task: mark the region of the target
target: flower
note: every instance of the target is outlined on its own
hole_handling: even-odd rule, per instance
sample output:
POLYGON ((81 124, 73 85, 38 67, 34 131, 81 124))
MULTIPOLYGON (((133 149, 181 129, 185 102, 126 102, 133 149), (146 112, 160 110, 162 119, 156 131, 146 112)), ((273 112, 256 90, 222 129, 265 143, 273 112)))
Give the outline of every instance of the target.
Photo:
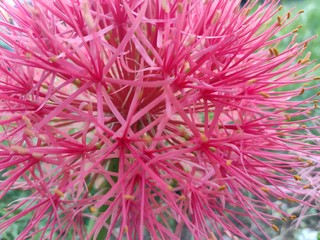
POLYGON ((17 200, 1 219, 0 232, 22 217, 31 219, 19 236, 21 240, 39 233, 42 239, 84 239, 113 238, 142 239, 148 236, 153 239, 181 239, 187 231, 196 239, 216 239, 226 235, 234 239, 248 239, 247 234, 260 238, 268 238, 267 228, 279 232, 278 220, 296 218, 278 204, 289 201, 314 208, 314 194, 303 187, 311 181, 319 156, 317 117, 311 114, 317 106, 317 94, 296 101, 294 97, 304 95, 317 86, 286 90, 288 86, 310 82, 318 77, 300 72, 312 63, 310 53, 304 54, 308 41, 296 44, 295 37, 298 29, 276 38, 277 33, 292 21, 290 13, 282 15, 276 1, 267 0, 260 6, 257 0, 240 8, 240 1, 221 0, 217 1, 179 0, 114 1, 34 0, 30 2, 16 2, 15 6, 2 2, 1 9, 8 15, 1 23, 0 37, 11 48, 0 50, 0 89, 1 133, 0 168, 5 178, 0 182, 1 198, 13 189, 32 190, 27 198, 17 200), (285 38, 293 38, 284 50, 276 46, 285 38), (258 231, 252 231, 251 223, 255 224, 258 231), (20 212, 11 218, 10 214, 20 212))

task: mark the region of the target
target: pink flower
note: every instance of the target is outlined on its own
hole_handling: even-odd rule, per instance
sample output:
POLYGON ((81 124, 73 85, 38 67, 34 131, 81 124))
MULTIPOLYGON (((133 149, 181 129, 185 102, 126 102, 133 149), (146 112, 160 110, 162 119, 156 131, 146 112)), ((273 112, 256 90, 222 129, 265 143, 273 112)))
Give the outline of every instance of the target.
POLYGON ((42 239, 88 239, 101 237, 107 239, 142 239, 148 236, 152 239, 181 239, 187 231, 196 239, 222 239, 223 234, 235 239, 248 239, 248 233, 258 239, 268 238, 267 228, 280 232, 279 220, 288 221, 297 217, 282 208, 280 203, 290 201, 306 207, 315 207, 315 189, 319 189, 319 181, 313 180, 318 175, 315 165, 319 164, 318 121, 313 112, 317 105, 317 94, 297 101, 294 97, 307 94, 317 87, 284 88, 297 83, 304 84, 319 78, 300 70, 313 63, 304 51, 308 42, 296 43, 295 38, 297 30, 276 38, 278 32, 292 21, 289 13, 282 15, 276 1, 268 0, 252 12, 258 1, 239 8, 240 1, 152 0, 140 1, 34 0, 30 3, 16 1, 14 6, 4 2, 0 4, 4 13, 0 36, 12 50, 1 49, 0 54, 0 121, 1 127, 0 170, 5 178, 0 183, 0 198, 13 189, 31 190, 30 197, 19 199, 8 208, 8 215, 1 217, 0 232, 21 218, 27 217, 31 220, 18 237, 24 239, 40 232, 42 239), (276 47, 285 37, 293 39, 284 50, 276 47), (252 231, 251 223, 255 224, 258 231, 252 231))

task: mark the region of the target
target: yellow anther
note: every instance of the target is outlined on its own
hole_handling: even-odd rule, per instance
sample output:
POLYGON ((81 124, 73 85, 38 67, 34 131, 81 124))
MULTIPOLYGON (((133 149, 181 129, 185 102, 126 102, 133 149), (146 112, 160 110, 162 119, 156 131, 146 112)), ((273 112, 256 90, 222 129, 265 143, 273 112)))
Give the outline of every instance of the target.
POLYGON ((281 5, 278 7, 278 11, 281 11, 283 7, 283 5, 281 5))
MULTIPOLYGON (((183 69, 185 73, 189 73, 191 69, 190 66, 191 65, 187 62, 185 62, 183 66, 183 69)), ((188 42, 187 40, 186 45, 188 42)))
POLYGON ((170 191, 174 190, 172 189, 174 188, 170 185, 167 185, 167 189, 170 191))
POLYGON ((37 158, 35 159, 39 159, 43 157, 45 155, 41 153, 32 153, 32 157, 37 158))
POLYGON ((28 52, 25 54, 25 56, 27 59, 31 59, 32 55, 32 53, 28 52))
POLYGON ((274 55, 273 48, 269 48, 270 55, 274 56, 272 55, 274 55))
POLYGON ((177 12, 180 14, 184 13, 183 12, 183 6, 181 2, 180 1, 177 5, 177 12))
POLYGON ((28 149, 25 148, 17 145, 12 145, 10 148, 11 150, 19 154, 27 154, 29 153, 28 149))
POLYGON ((104 35, 104 39, 107 41, 109 41, 111 37, 109 33, 108 33, 104 35))
POLYGON ((92 206, 90 206, 89 209, 91 213, 96 213, 97 211, 96 207, 92 206))
POLYGON ((305 57, 301 60, 297 61, 301 64, 304 64, 310 61, 311 52, 308 52, 305 57))
POLYGON ((24 130, 24 134, 31 137, 35 136, 35 133, 29 128, 25 128, 24 130))
POLYGON ((207 143, 209 140, 205 134, 204 133, 200 133, 200 138, 202 142, 207 143))
POLYGON ((307 167, 314 166, 315 164, 313 161, 309 160, 307 160, 306 163, 307 163, 307 167))
POLYGON ((217 240, 217 239, 213 232, 210 232, 210 236, 208 240, 217 240))
POLYGON ((269 192, 271 190, 269 188, 265 187, 261 187, 260 189, 265 192, 269 192))
POLYGON ((233 161, 231 160, 227 160, 226 162, 226 166, 231 166, 233 161))
POLYGON ((294 179, 298 181, 302 180, 302 177, 298 175, 294 175, 294 179))
POLYGON ((73 82, 73 84, 77 86, 78 88, 80 86, 81 82, 81 80, 79 79, 75 79, 73 82))
MULTIPOLYGON (((311 71, 315 71, 319 69, 320 68, 320 64, 318 64, 314 67, 313 67, 311 71)), ((320 78, 319 76, 318 78, 316 77, 317 78, 313 80, 319 80, 320 78)))
POLYGON ((309 185, 306 185, 302 188, 305 189, 310 189, 311 188, 311 184, 307 184, 309 185))
POLYGON ((297 28, 296 28, 291 32, 294 33, 295 33, 299 31, 299 30, 302 26, 303 25, 298 25, 297 28))
POLYGON ((289 202, 293 202, 294 203, 298 202, 298 200, 292 197, 289 197, 285 199, 289 201, 289 202))
POLYGON ((280 231, 278 227, 274 224, 273 223, 272 228, 275 230, 273 231, 279 232, 280 231))
POLYGON ((222 185, 218 187, 218 191, 222 191, 226 189, 227 188, 226 185, 222 185))
POLYGON ((41 86, 42 88, 47 89, 49 88, 47 84, 46 83, 42 83, 41 86))
POLYGON ((53 63, 57 61, 58 59, 58 57, 57 56, 53 56, 48 59, 48 60, 53 63))
POLYGON ((96 143, 95 146, 97 150, 100 150, 102 147, 102 143, 98 142, 100 143, 96 143))
POLYGON ((143 134, 142 138, 149 146, 152 142, 152 137, 149 135, 145 133, 146 134, 143 134))
POLYGON ((283 217, 281 219, 285 222, 287 222, 287 219, 283 217))
POLYGON ((292 220, 296 219, 298 217, 295 215, 291 215, 290 218, 292 220))
POLYGON ((27 116, 23 115, 25 116, 21 116, 23 117, 21 118, 29 129, 32 128, 32 124, 30 120, 27 116))
POLYGON ((247 81, 248 84, 252 84, 257 82, 257 79, 252 79, 247 81))
POLYGON ((268 93, 264 92, 260 92, 259 94, 265 98, 269 98, 270 96, 268 93))
POLYGON ((64 193, 60 190, 58 188, 55 192, 55 194, 56 194, 60 197, 64 197, 64 193))
POLYGON ((301 10, 297 13, 300 14, 304 13, 304 10, 301 10))
POLYGON ((306 129, 307 126, 305 125, 301 125, 301 128, 306 129))
POLYGON ((303 94, 305 91, 305 89, 303 87, 299 93, 299 95, 303 95, 303 94))
POLYGON ((213 24, 217 23, 221 15, 221 10, 217 10, 214 14, 211 20, 211 24, 213 24))
MULTIPOLYGON (((313 79, 316 80, 320 80, 320 79, 319 75, 318 77, 314 77, 313 79)), ((320 64, 319 65, 320 67, 320 64)))
POLYGON ((279 56, 279 53, 277 49, 275 48, 272 49, 275 56, 279 56))
POLYGON ((291 120, 291 116, 289 114, 285 114, 285 117, 287 121, 290 121, 291 120))
POLYGON ((291 15, 291 13, 289 11, 287 14, 287 19, 290 19, 291 15))
POLYGON ((170 11, 170 7, 167 0, 161 0, 161 6, 163 10, 167 13, 171 12, 170 11))
POLYGON ((144 92, 142 89, 139 93, 138 98, 140 100, 143 98, 144 92))
POLYGON ((212 152, 216 152, 216 148, 213 147, 209 147, 209 150, 212 152))
POLYGON ((179 196, 178 200, 179 200, 183 201, 187 199, 185 195, 180 195, 182 196, 179 196))
POLYGON ((134 200, 135 198, 135 196, 131 195, 124 195, 124 199, 127 200, 134 200))
POLYGON ((277 26, 281 26, 282 24, 282 20, 280 16, 278 16, 277 19, 277 26))
POLYGON ((128 225, 124 226, 124 232, 127 233, 128 233, 129 229, 128 231, 128 226, 126 226, 128 225))

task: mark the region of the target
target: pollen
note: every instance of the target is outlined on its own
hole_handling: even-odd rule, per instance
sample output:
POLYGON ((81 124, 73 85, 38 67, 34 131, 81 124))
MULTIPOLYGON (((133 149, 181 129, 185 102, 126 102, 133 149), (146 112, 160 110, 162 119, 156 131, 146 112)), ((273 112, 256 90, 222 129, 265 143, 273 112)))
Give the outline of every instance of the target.
POLYGON ((291 32, 294 33, 295 33, 299 31, 299 30, 302 26, 303 25, 298 25, 300 26, 296 26, 298 27, 296 28, 291 32))
POLYGON ((252 84, 257 82, 257 79, 252 79, 247 81, 248 84, 252 84))
MULTIPOLYGON (((313 67, 311 71, 315 71, 319 69, 320 68, 320 64, 318 64, 314 67, 313 67)), ((319 80, 320 78, 320 77, 315 77, 314 80, 319 80)))
POLYGON ((227 160, 226 162, 226 166, 229 166, 227 167, 231 166, 233 161, 231 160, 227 160))
POLYGON ((304 10, 301 10, 297 13, 300 14, 304 13, 304 10))
POLYGON ((27 59, 31 59, 32 55, 32 53, 28 52, 25 54, 25 56, 27 59))
POLYGON ((213 24, 217 23, 221 15, 221 11, 219 10, 217 10, 214 14, 211 21, 211 24, 213 24))
POLYGON ((21 116, 23 117, 21 118, 27 126, 27 128, 30 128, 28 129, 32 128, 32 124, 30 120, 27 116, 23 115, 25 116, 21 116))
POLYGON ((124 195, 124 199, 127 200, 134 200, 135 198, 135 196, 131 195, 124 195))
POLYGON ((275 230, 273 231, 279 232, 280 231, 278 227, 274 224, 273 223, 272 228, 275 230))
POLYGON ((310 189, 311 188, 311 184, 307 184, 309 185, 306 185, 302 188, 305 189, 310 189))
POLYGON ((270 191, 270 189, 266 187, 261 187, 260 189, 265 192, 266 192, 266 193, 270 191))
POLYGON ((35 159, 39 159, 43 157, 45 155, 41 153, 32 153, 32 157, 37 158, 35 159))
POLYGON ((209 147, 209 150, 212 152, 216 152, 216 148, 213 147, 209 147))
POLYGON ((25 128, 24 130, 24 134, 31 137, 34 137, 35 135, 34 131, 33 131, 29 128, 25 128))
POLYGON ((260 92, 259 94, 265 98, 269 98, 270 96, 268 93, 264 92, 260 92))
POLYGON ((287 19, 290 19, 291 15, 291 13, 289 11, 287 14, 287 19))
POLYGON ((298 217, 295 215, 291 215, 290 218, 292 220, 296 219, 298 217))
POLYGON ((299 93, 299 95, 303 95, 303 94, 305 91, 305 89, 303 87, 299 93))
POLYGON ((294 179, 297 181, 303 180, 302 179, 302 177, 298 175, 294 175, 294 179))
POLYGON ((100 150, 102 148, 102 144, 100 143, 96 143, 95 146, 97 150, 100 150))
POLYGON ((222 191, 226 189, 227 188, 226 185, 222 185, 218 187, 218 191, 222 191))
POLYGON ((209 140, 205 134, 203 133, 201 133, 200 136, 201 141, 205 143, 207 143, 209 140))
POLYGON ((284 217, 280 218, 285 222, 287 222, 287 219, 284 217))
POLYGON ((25 148, 17 145, 12 145, 10 148, 11 150, 19 154, 27 154, 29 153, 28 149, 25 148))
POLYGON ((180 1, 177 5, 177 12, 180 14, 184 13, 183 12, 183 6, 181 2, 180 1))
POLYGON ((75 86, 79 87, 81 83, 81 80, 77 78, 77 79, 74 80, 73 83, 75 86))
POLYGON ((161 6, 163 10, 167 13, 171 12, 170 11, 170 7, 167 0, 161 0, 161 6))
POLYGON ((183 201, 187 199, 185 195, 180 195, 182 196, 179 196, 178 200, 179 200, 183 201))
POLYGON ((289 114, 285 114, 285 117, 287 121, 290 121, 291 120, 291 116, 289 114))
POLYGON ((142 138, 149 146, 152 142, 152 137, 150 135, 146 134, 145 133, 142 137, 142 138))
POLYGON ((217 240, 217 239, 213 232, 210 232, 210 236, 208 240, 217 240))
POLYGON ((269 50, 270 54, 275 56, 279 56, 279 51, 275 48, 269 48, 269 50))
POLYGON ((301 64, 304 64, 309 62, 310 61, 311 53, 312 52, 308 52, 305 57, 301 60, 297 61, 301 64))
POLYGON ((91 213, 96 213, 97 211, 96 207, 92 206, 90 206, 89 209, 91 213))
POLYGON ((278 16, 277 19, 277 26, 282 26, 282 20, 280 16, 278 16))
POLYGON ((64 193, 60 190, 58 188, 55 192, 55 194, 56 194, 60 197, 64 197, 64 193))

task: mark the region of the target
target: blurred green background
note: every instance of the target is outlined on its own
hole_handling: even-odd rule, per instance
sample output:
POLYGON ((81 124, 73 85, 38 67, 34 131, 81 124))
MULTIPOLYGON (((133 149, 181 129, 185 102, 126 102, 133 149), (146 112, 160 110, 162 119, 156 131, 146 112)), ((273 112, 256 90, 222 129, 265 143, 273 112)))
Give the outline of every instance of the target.
MULTIPOLYGON (((301 24, 303 26, 299 31, 297 40, 300 42, 313 36, 320 34, 320 9, 319 11, 320 0, 282 0, 283 9, 280 11, 284 15, 290 10, 294 9, 290 16, 296 15, 300 10, 304 10, 304 13, 300 15, 295 22, 282 31, 279 35, 291 31, 301 24)), ((320 231, 319 227, 320 217, 314 217, 302 223, 300 229, 290 230, 287 235, 273 238, 275 240, 280 240, 284 239, 293 240, 320 240, 320 231)), ((0 240, 13 240, 17 239, 18 233, 23 229, 26 224, 26 219, 21 221, 18 221, 8 229, 5 233, 0 236, 0 240)), ((0 202, 0 216, 3 216, 6 212, 7 204, 20 197, 26 197, 28 193, 21 191, 10 191, 0 202)), ((320 64, 319 58, 320 60, 320 40, 318 37, 308 45, 308 51, 312 52, 311 60, 317 60, 320 64)), ((290 39, 286 39, 283 43, 282 47, 289 43, 290 39)), ((320 69, 317 69, 316 75, 320 76, 320 69)), ((4 173, 0 173, 0 181, 2 177, 1 175, 4 173)), ((0 47, 3 46, 0 41, 0 47)), ((319 214, 316 211, 312 213, 319 214)))

